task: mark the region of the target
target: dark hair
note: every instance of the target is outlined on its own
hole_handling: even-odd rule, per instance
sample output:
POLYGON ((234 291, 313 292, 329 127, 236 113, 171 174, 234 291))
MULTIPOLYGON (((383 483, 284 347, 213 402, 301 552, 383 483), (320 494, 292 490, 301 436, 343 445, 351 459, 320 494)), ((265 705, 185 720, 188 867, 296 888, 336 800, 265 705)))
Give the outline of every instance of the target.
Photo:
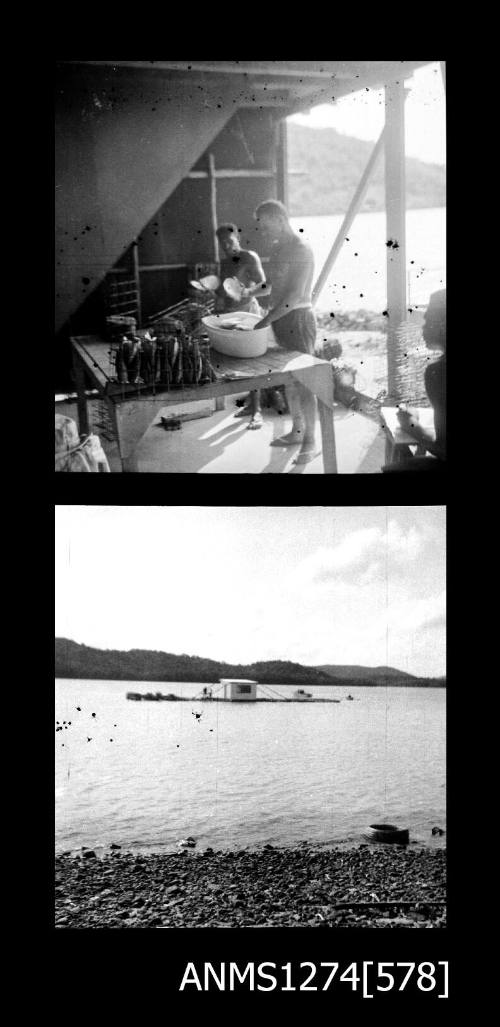
POLYGON ((285 218, 288 222, 288 213, 284 204, 278 200, 270 199, 259 204, 254 213, 254 217, 256 217, 268 215, 272 217, 280 217, 285 218))
POLYGON ((237 233, 238 229, 236 225, 232 223, 224 223, 219 226, 216 230, 216 234, 219 238, 223 235, 237 233))

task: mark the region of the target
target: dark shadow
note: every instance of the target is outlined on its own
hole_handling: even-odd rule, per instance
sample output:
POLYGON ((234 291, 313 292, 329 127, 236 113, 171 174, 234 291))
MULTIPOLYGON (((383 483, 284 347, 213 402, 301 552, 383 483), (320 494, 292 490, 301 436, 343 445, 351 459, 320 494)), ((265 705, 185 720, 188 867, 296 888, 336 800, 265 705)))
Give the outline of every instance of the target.
POLYGON ((366 452, 356 472, 361 474, 366 473, 382 473, 382 464, 384 463, 385 443, 385 437, 379 432, 366 452), (373 466, 375 461, 377 464, 377 471, 373 466), (377 455, 377 450, 379 451, 377 455))

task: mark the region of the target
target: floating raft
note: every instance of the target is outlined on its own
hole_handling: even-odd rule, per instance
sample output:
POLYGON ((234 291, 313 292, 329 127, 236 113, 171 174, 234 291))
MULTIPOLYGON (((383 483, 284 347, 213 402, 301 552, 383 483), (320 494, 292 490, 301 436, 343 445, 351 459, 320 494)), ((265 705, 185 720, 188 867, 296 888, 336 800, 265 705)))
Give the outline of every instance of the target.
MULTIPOLYGON (((188 697, 186 696, 179 696, 172 693, 167 694, 157 693, 146 693, 126 692, 126 699, 137 701, 167 701, 219 703, 229 703, 240 702, 244 704, 245 700, 232 699, 223 697, 197 696, 188 697)), ((259 697, 251 700, 252 704, 256 702, 265 703, 277 703, 281 702, 288 703, 338 703, 342 700, 331 698, 312 697, 300 698, 291 697, 273 698, 263 698, 259 697)))

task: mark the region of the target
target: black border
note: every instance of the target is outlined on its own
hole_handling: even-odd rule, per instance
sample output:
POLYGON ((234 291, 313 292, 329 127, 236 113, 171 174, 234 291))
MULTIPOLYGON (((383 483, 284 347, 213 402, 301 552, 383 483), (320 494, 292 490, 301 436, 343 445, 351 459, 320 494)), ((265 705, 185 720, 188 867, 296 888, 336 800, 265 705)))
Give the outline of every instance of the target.
MULTIPOLYGON (((56 931, 52 926, 52 823, 47 826, 47 869, 49 902, 42 905, 38 926, 47 942, 63 992, 95 1012, 97 991, 104 989, 108 1004, 99 1003, 99 1012, 137 1011, 144 1015, 153 1004, 167 1018, 190 1009, 204 1012, 210 1007, 253 1008, 254 996, 244 991, 217 993, 177 992, 186 961, 305 961, 338 960, 345 965, 353 960, 450 960, 451 997, 459 991, 459 950, 466 938, 460 901, 462 879, 457 824, 458 784, 448 788, 449 923, 447 929, 418 930, 320 929, 174 929, 152 942, 143 929, 137 942, 133 930, 109 940, 105 929, 87 940, 87 931, 56 931)), ((353 506, 442 505, 448 509, 448 590, 458 583, 455 571, 459 551, 450 535, 462 504, 449 496, 458 475, 453 448, 453 421, 458 402, 455 386, 455 400, 449 410, 451 447, 447 473, 440 475, 247 476, 137 475, 56 475, 51 489, 55 505, 206 505, 353 506), (296 482, 308 482, 306 490, 296 482)), ((297 14, 277 12, 278 27, 274 39, 270 32, 271 15, 266 12, 246 11, 252 26, 252 45, 262 45, 261 53, 322 55, 327 33, 331 47, 343 37, 342 29, 336 13, 328 33, 317 26, 318 11, 307 12, 314 43, 307 45, 297 14)), ((222 42, 221 11, 217 11, 216 30, 208 28, 206 7, 197 17, 191 6, 189 25, 171 35, 166 18, 166 46, 179 45, 179 53, 206 55, 210 31, 221 58, 235 52, 234 28, 222 42), (171 44, 169 36, 181 42, 171 44)), ((456 728, 458 711, 457 689, 448 687, 448 782, 458 769, 456 728)), ((307 1011, 335 1010, 360 998, 355 993, 305 993, 307 1011)), ((101 23, 96 21, 83 33, 56 53, 95 53, 97 37, 102 47, 101 23)), ((265 1000, 258 1009, 293 1011, 304 993, 258 993, 265 1000)), ((407 993, 381 996, 384 1006, 411 1008, 415 1002, 423 1012, 429 1008, 429 997, 407 993)), ((455 687, 458 683, 457 665, 460 656, 456 650, 448 655, 448 679, 455 687)), ((391 45, 384 26, 378 43, 359 41, 361 52, 391 45)), ((399 12, 401 40, 392 42, 395 51, 402 44, 420 45, 414 34, 404 30, 399 12)), ((144 53, 149 52, 157 30, 146 17, 144 53)), ((108 35, 113 41, 105 54, 120 49, 115 29, 108 35)), ((441 47, 426 29, 421 44, 441 47)), ((41 707, 52 736, 52 710, 41 707)), ((241 51, 241 11, 238 16, 237 47, 241 51)), ((44 652, 51 629, 42 637, 38 653, 44 652)), ((452 274, 453 256, 450 252, 448 281, 452 274)), ((53 411, 51 386, 49 382, 50 417, 53 411)), ((440 1014, 447 1010, 448 1002, 437 1006, 440 1014)), ((52 803, 50 764, 48 793, 52 803)), ((376 22, 387 15, 378 9, 376 22)), ((52 467, 52 450, 46 466, 52 467)), ((455 372, 452 365, 452 394, 455 372)), ((43 508, 52 507, 43 499, 43 508)))

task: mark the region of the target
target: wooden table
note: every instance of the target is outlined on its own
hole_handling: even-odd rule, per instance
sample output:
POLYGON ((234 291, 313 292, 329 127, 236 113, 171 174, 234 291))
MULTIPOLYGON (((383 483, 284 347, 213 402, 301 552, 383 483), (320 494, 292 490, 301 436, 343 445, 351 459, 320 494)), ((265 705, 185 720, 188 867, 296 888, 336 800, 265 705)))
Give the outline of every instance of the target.
POLYGON ((109 343, 97 336, 80 336, 71 338, 73 363, 77 393, 79 427, 80 433, 88 433, 89 427, 86 393, 87 387, 95 388, 106 402, 116 434, 123 472, 137 471, 136 449, 140 440, 154 420, 161 407, 212 398, 220 401, 222 397, 244 391, 289 385, 293 382, 302 384, 317 397, 322 443, 324 474, 337 473, 333 410, 333 371, 331 363, 303 353, 276 348, 270 349, 263 357, 244 359, 223 356, 212 350, 212 364, 218 376, 217 381, 201 385, 172 388, 157 384, 153 386, 124 384, 117 383, 109 343))
MULTIPOLYGON (((382 407, 380 412, 386 436, 385 464, 393 464, 403 462, 414 455, 411 447, 415 447, 415 455, 424 455, 427 451, 425 444, 421 444, 410 434, 401 427, 397 415, 398 407, 382 407)), ((418 408, 419 422, 422 427, 434 435, 434 408, 418 408)))

